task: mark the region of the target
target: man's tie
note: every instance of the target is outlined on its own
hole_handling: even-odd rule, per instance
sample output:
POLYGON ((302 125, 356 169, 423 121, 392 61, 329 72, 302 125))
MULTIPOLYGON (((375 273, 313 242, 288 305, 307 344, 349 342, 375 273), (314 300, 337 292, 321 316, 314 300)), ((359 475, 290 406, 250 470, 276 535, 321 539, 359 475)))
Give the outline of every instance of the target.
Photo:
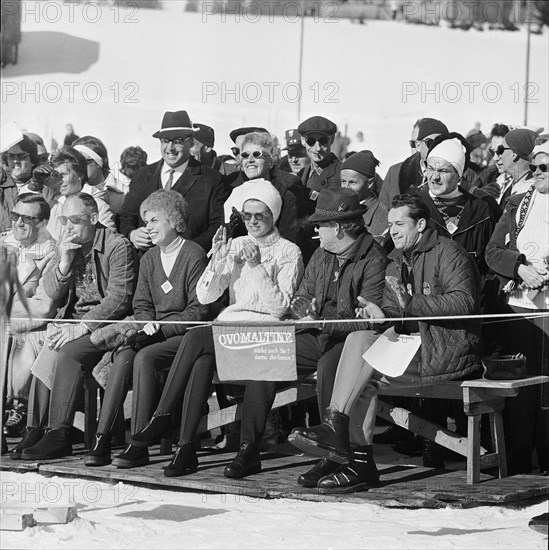
POLYGON ((169 177, 165 187, 166 190, 170 190, 172 185, 173 180, 173 176, 175 171, 176 170, 172 169, 169 172, 169 177))

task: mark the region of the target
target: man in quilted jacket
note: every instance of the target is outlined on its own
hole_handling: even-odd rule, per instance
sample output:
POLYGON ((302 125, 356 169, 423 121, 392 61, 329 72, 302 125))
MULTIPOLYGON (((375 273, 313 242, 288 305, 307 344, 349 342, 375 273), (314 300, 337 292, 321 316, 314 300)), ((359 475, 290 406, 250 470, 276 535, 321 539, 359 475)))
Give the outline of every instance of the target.
POLYGON ((356 315, 366 319, 410 318, 402 322, 368 324, 368 329, 349 334, 340 357, 330 402, 320 426, 308 429, 297 428, 288 439, 304 452, 322 457, 321 461, 300 477, 299 483, 326 493, 353 492, 375 485, 380 479, 372 454, 372 444, 379 388, 389 385, 423 385, 458 379, 472 374, 480 368, 480 321, 473 319, 431 320, 415 321, 413 317, 467 316, 479 313, 479 274, 465 250, 451 239, 439 236, 429 225, 429 209, 418 196, 400 195, 394 198, 389 215, 389 229, 396 249, 390 254, 381 308, 374 303, 359 297, 362 306, 356 310, 356 315), (382 374, 361 357, 379 337, 379 332, 392 326, 396 333, 420 336, 419 348, 408 365, 402 365, 401 373, 382 374), (351 451, 350 440, 361 442, 351 451))

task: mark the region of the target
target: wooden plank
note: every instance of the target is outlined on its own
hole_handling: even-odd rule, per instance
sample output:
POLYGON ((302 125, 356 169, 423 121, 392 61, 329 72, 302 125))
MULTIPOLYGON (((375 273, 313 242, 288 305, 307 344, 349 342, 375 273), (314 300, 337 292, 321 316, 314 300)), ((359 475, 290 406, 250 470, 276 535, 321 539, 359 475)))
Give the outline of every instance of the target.
MULTIPOLYGON (((463 456, 467 456, 468 452, 467 447, 467 438, 458 435, 453 432, 421 418, 407 410, 399 407, 393 407, 379 399, 377 415, 397 425, 422 436, 439 444, 463 456)), ((482 448, 483 453, 488 452, 482 448)))
POLYGON ((463 381, 460 383, 464 387, 490 388, 499 389, 514 389, 527 386, 549 383, 549 376, 534 376, 521 379, 511 380, 495 380, 479 379, 463 381))
POLYGON ((27 527, 31 527, 36 524, 32 513, 24 513, 21 511, 5 509, 6 504, 2 504, 3 507, 0 513, 0 530, 5 531, 22 531, 27 527))
POLYGON ((468 402, 464 401, 464 410, 465 414, 469 416, 476 415, 488 414, 503 410, 505 406, 505 399, 500 397, 480 402, 468 402))
MULTIPOLYGON (((316 396, 316 383, 304 382, 278 392, 273 405, 273 409, 316 396)), ((198 430, 200 432, 214 429, 234 422, 240 419, 241 413, 241 404, 227 407, 211 413, 202 419, 198 430)))
POLYGON ((41 474, 86 478, 106 482, 123 482, 128 491, 128 497, 136 494, 136 486, 144 485, 149 487, 183 491, 197 491, 204 493, 233 494, 235 499, 248 497, 265 498, 292 498, 311 501, 334 502, 370 503, 388 507, 439 508, 450 505, 454 507, 469 507, 479 505, 491 505, 516 504, 524 500, 549 496, 549 488, 546 477, 535 475, 512 476, 504 479, 496 479, 489 475, 480 473, 478 485, 466 485, 466 472, 462 470, 439 473, 427 468, 394 464, 403 458, 384 444, 384 452, 379 452, 384 458, 383 462, 378 461, 381 478, 381 485, 362 492, 345 495, 320 495, 317 490, 301 488, 296 482, 298 475, 311 468, 317 460, 301 456, 262 455, 263 472, 241 480, 229 480, 223 476, 223 469, 234 457, 234 453, 211 453, 199 452, 199 469, 196 473, 178 478, 165 478, 161 467, 167 464, 168 459, 161 459, 152 449, 151 460, 152 464, 146 467, 128 470, 111 467, 86 468, 81 461, 42 465, 41 474))

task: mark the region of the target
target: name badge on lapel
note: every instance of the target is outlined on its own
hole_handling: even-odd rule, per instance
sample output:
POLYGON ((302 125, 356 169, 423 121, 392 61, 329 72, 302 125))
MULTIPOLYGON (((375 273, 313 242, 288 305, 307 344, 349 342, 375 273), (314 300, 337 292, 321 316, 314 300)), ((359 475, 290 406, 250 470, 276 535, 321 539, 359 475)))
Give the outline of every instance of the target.
POLYGON ((453 222, 448 222, 446 225, 446 227, 448 231, 450 234, 454 234, 457 230, 458 228, 457 224, 456 226, 453 222))
POLYGON ((161 286, 161 287, 165 294, 168 294, 173 288, 173 287, 169 281, 170 280, 166 280, 161 286))

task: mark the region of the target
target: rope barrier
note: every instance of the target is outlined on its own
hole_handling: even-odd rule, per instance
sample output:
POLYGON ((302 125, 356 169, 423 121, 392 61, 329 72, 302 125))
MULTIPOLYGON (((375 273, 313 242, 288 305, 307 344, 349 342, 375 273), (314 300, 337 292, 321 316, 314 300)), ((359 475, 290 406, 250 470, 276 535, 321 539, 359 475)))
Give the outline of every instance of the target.
POLYGON ((472 320, 487 319, 501 319, 505 320, 530 319, 549 317, 549 311, 532 311, 532 313, 513 313, 481 314, 457 316, 457 315, 441 316, 407 317, 372 319, 363 319, 359 318, 349 319, 290 320, 284 321, 243 320, 227 322, 219 321, 178 321, 132 320, 80 319, 29 318, 11 318, 12 322, 20 321, 29 322, 27 321, 49 323, 79 323, 84 322, 89 323, 112 324, 130 323, 141 324, 156 323, 160 325, 207 325, 220 324, 233 325, 244 324, 263 325, 267 326, 280 324, 309 325, 347 323, 376 323, 422 321, 472 320))

